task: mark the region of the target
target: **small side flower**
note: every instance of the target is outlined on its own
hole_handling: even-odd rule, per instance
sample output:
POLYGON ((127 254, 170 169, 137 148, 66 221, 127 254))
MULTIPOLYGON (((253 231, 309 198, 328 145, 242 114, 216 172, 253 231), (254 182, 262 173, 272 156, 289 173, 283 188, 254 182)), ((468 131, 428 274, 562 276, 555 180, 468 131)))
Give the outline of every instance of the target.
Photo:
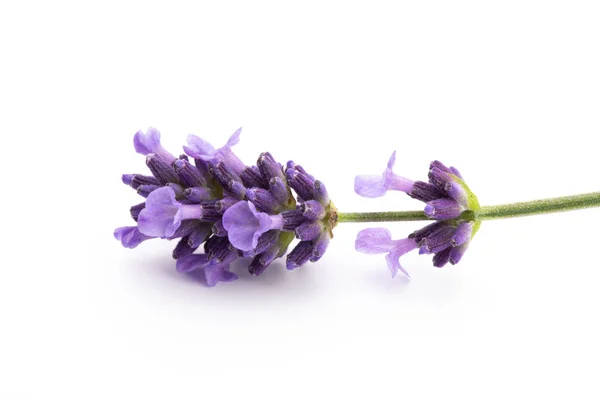
POLYGON ((477 198, 468 187, 459 171, 453 167, 447 167, 439 161, 434 161, 429 165, 428 182, 411 180, 394 174, 395 151, 388 161, 387 167, 381 176, 357 176, 355 180, 355 191, 360 195, 366 197, 380 197, 392 190, 404 192, 411 197, 425 203, 424 212, 427 217, 437 221, 414 232, 404 239, 392 240, 390 232, 382 228, 371 228, 359 232, 356 241, 356 250, 367 254, 387 253, 386 258, 393 275, 399 270, 408 275, 400 266, 398 257, 412 250, 419 249, 419 254, 433 254, 433 266, 442 267, 448 263, 455 264, 460 261, 473 237, 479 228, 480 222, 475 219, 480 206, 477 198))

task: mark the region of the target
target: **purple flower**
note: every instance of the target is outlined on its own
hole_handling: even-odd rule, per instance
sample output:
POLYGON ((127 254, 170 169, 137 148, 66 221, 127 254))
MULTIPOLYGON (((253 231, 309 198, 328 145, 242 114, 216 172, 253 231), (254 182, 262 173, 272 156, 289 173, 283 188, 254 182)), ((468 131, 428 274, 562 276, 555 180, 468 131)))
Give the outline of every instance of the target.
POLYGON ((137 132, 134 137, 134 145, 136 152, 137 152, 143 155, 156 154, 166 161, 171 162, 175 160, 174 156, 163 148, 160 142, 160 132, 154 128, 150 127, 145 134, 141 131, 137 132))
POLYGON ((428 182, 408 180, 393 173, 392 169, 395 162, 395 151, 390 158, 386 169, 381 176, 357 176, 355 182, 355 191, 360 195, 367 197, 381 197, 389 190, 396 190, 404 192, 410 196, 425 203, 424 214, 428 217, 437 221, 411 234, 406 239, 392 240, 390 232, 382 228, 367 229, 359 232, 356 242, 356 250, 366 253, 388 253, 386 258, 393 275, 398 269, 407 274, 400 266, 399 257, 407 252, 419 248, 419 254, 434 254, 433 266, 442 267, 448 263, 457 264, 464 254, 471 239, 479 228, 480 221, 475 221, 475 214, 480 208, 478 200, 465 183, 459 171, 453 167, 447 167, 437 160, 430 164, 428 182))
POLYGON ((384 228, 368 228, 359 232, 355 244, 356 250, 368 254, 386 254, 386 260, 393 277, 395 277, 398 271, 401 271, 405 276, 410 277, 407 271, 399 264, 399 257, 417 248, 417 244, 413 238, 408 238, 396 240, 392 240, 390 231, 384 228))
POLYGON ((383 196, 389 190, 396 190, 408 193, 413 189, 414 182, 405 178, 396 175, 392 170, 395 163, 396 153, 394 150, 388 162, 387 167, 384 171, 381 176, 375 175, 364 175, 356 176, 354 185, 356 193, 364 197, 374 198, 383 196))
POLYGON ((114 237, 121 242, 122 245, 127 248, 133 248, 137 247, 140 243, 153 237, 145 235, 139 231, 137 227, 133 226, 128 227, 124 227, 118 228, 114 231, 114 237))
POLYGON ((229 171, 236 175, 241 175, 246 168, 245 164, 234 154, 231 148, 238 143, 241 132, 241 127, 232 134, 227 143, 223 147, 216 149, 209 143, 197 136, 190 134, 187 139, 188 145, 183 147, 186 154, 196 159, 215 164, 222 162, 229 171))
POLYGON ((200 269, 203 270, 207 285, 211 287, 220 282, 230 282, 238 279, 237 275, 229 270, 230 264, 236 257, 230 257, 226 260, 220 261, 210 258, 208 254, 193 254, 177 260, 176 267, 177 271, 185 273, 200 269))
POLYGON ((256 248, 260 236, 264 233, 270 230, 280 230, 283 226, 283 217, 280 215, 269 215, 263 212, 258 212, 254 204, 247 201, 241 201, 226 210, 223 216, 223 225, 228 232, 230 243, 240 250, 245 251, 250 251, 256 248))
POLYGON ((181 224, 182 221, 188 219, 200 219, 202 216, 202 207, 198 205, 186 205, 181 203, 176 200, 175 193, 172 188, 167 186, 155 190, 149 194, 146 200, 146 206, 140 213, 138 219, 138 228, 140 232, 148 236, 169 238, 174 234, 181 224))
POLYGON ((420 254, 434 254, 433 263, 434 267, 442 267, 448 263, 455 264, 459 262, 467 248, 473 234, 474 222, 460 222, 438 221, 414 232, 406 238, 393 240, 389 231, 384 228, 368 228, 359 232, 355 243, 357 251, 368 254, 381 254, 386 253, 386 262, 394 277, 399 269, 404 275, 409 276, 408 272, 400 266, 399 259, 402 255, 418 248, 420 254))
POLYGON ((201 268, 209 286, 237 279, 237 275, 229 271, 229 264, 240 257, 254 257, 247 268, 252 275, 259 275, 276 259, 284 255, 295 237, 301 240, 289 254, 286 265, 290 270, 309 261, 316 261, 323 256, 337 220, 337 214, 323 184, 316 180, 301 167, 290 162, 285 170, 268 152, 262 153, 255 166, 246 166, 233 152, 232 147, 239 142, 240 129, 234 133, 225 146, 217 149, 199 137, 190 135, 184 149, 187 154, 176 158, 162 148, 158 131, 151 128, 146 134, 139 132, 135 135, 134 144, 136 151, 147 156, 146 164, 152 175, 124 174, 121 180, 146 200, 130 208, 130 215, 137 223, 137 227, 118 228, 114 235, 126 247, 135 247, 142 241, 150 238, 179 239, 172 253, 178 272, 189 272, 201 268))
POLYGON ((463 211, 470 210, 476 211, 479 207, 479 203, 464 181, 458 170, 453 167, 447 167, 439 161, 435 161, 430 164, 429 177, 429 182, 413 181, 395 174, 392 170, 395 163, 395 151, 389 159, 386 170, 381 176, 356 176, 355 181, 355 192, 364 197, 381 197, 389 190, 401 191, 416 199, 426 203, 425 214, 432 219, 443 220, 457 218, 463 211))

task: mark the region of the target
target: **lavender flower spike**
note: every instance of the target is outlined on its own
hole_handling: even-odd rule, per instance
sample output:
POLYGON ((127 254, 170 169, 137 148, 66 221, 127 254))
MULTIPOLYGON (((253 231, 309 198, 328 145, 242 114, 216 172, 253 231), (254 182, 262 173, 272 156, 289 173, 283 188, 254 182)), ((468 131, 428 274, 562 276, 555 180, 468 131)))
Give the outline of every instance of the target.
POLYGON ((172 162, 176 159, 174 156, 163 148, 160 142, 160 132, 154 128, 150 127, 145 134, 141 131, 137 132, 134 137, 134 147, 137 152, 143 155, 156 154, 164 160, 168 162, 172 162))
POLYGON ((412 238, 408 238, 397 240, 392 240, 390 231, 384 228, 368 228, 359 232, 355 244, 356 250, 368 254, 378 254, 387 253, 386 260, 393 277, 400 271, 407 277, 411 278, 408 272, 399 264, 399 258, 403 255, 417 248, 417 242, 412 238))
POLYGON ((283 217, 280 215, 269 215, 263 212, 258 211, 253 203, 248 201, 241 201, 226 210, 223 216, 223 225, 228 232, 229 240, 233 246, 242 251, 248 252, 256 248, 260 236, 264 233, 270 230, 279 230, 283 228, 283 217))
POLYGON ((184 149, 187 154, 176 158, 162 148, 158 131, 150 127, 147 133, 138 132, 133 139, 136 152, 146 155, 146 164, 152 175, 124 174, 121 179, 146 200, 130 208, 130 214, 138 226, 117 228, 114 234, 123 246, 131 248, 150 238, 179 239, 172 253, 178 271, 185 273, 199 270, 204 273, 208 286, 237 279, 237 275, 229 270, 230 264, 239 257, 254 257, 247 268, 250 274, 259 275, 276 259, 284 256, 296 237, 301 240, 288 255, 286 266, 291 269, 320 259, 325 252, 338 218, 337 213, 323 184, 310 175, 300 166, 290 162, 285 170, 268 152, 262 152, 255 166, 246 166, 233 152, 232 147, 239 142, 240 128, 235 132, 224 146, 218 149, 197 136, 190 135, 184 149))
POLYGON ((154 237, 162 237, 167 238, 172 236, 180 226, 182 221, 188 219, 199 219, 202 215, 202 209, 200 205, 186 205, 179 203, 176 199, 175 194, 172 188, 168 187, 162 187, 151 192, 146 200, 146 207, 140 213, 138 219, 138 228, 142 234, 154 237))
POLYGON ((410 180, 397 175, 392 170, 395 163, 396 153, 394 150, 388 162, 387 167, 384 171, 381 176, 373 175, 362 175, 356 176, 354 187, 356 193, 364 197, 374 198, 383 196, 389 190, 396 190, 408 193, 413 189, 414 182, 410 180))

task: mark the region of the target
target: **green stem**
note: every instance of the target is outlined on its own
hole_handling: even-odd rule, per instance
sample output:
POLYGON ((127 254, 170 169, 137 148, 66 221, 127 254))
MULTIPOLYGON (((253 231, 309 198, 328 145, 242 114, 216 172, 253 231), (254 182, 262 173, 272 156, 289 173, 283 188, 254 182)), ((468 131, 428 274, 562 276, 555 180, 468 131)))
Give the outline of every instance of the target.
POLYGON ((423 211, 400 211, 398 212, 369 212, 361 213, 357 212, 349 213, 342 213, 338 212, 338 222, 368 222, 391 221, 413 221, 428 220, 429 218, 425 215, 423 211))
POLYGON ((515 217, 567 211, 596 207, 600 207, 600 191, 591 193, 569 196, 546 199, 502 205, 481 207, 476 214, 476 218, 483 220, 499 219, 515 217))
MULTIPOLYGON (((600 191, 591 193, 516 203, 493 206, 484 206, 474 213, 470 211, 469 219, 486 220, 499 219, 566 211, 596 207, 600 207, 600 191)), ((401 211, 397 212, 390 212, 344 213, 338 212, 338 222, 372 222, 395 221, 412 221, 431 220, 421 211, 401 211)))

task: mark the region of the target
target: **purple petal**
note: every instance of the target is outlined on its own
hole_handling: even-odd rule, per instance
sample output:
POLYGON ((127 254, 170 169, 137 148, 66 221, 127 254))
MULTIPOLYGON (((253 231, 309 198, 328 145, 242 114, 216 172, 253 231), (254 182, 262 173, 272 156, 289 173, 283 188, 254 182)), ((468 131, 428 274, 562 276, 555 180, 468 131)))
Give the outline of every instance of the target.
POLYGON ((160 146, 160 132, 154 128, 150 127, 145 134, 141 130, 136 133, 134 137, 134 147, 137 153, 144 155, 155 153, 155 149, 160 146))
POLYGON ((239 143, 240 139, 241 132, 242 128, 240 126, 230 137, 226 145, 227 147, 231 147, 239 143))
POLYGON ((196 159, 200 159, 204 155, 209 155, 214 153, 215 149, 212 145, 196 135, 190 134, 187 138, 188 146, 184 146, 183 148, 186 154, 196 159))
POLYGON ((114 232, 114 237, 121 242, 122 245, 127 248, 134 248, 138 246, 142 242, 148 239, 151 239, 152 237, 143 234, 139 231, 137 227, 133 226, 131 227, 123 227, 117 228, 114 232))
POLYGON ((355 246, 357 251, 368 254, 380 254, 389 252, 395 245, 393 240, 392 240, 390 231, 384 228, 368 228, 359 232, 356 239, 355 246))
POLYGON ((154 128, 150 127, 145 134, 141 131, 137 132, 134 137, 134 147, 137 153, 144 155, 153 154, 157 154, 162 158, 167 161, 171 161, 175 160, 175 157, 163 148, 160 142, 160 132, 154 128))
POLYGON ((253 249, 257 246, 259 237, 264 233, 272 229, 281 229, 283 226, 283 218, 279 215, 271 216, 265 213, 257 211, 255 206, 251 202, 245 201, 241 201, 226 210, 223 216, 223 225, 228 232, 229 242, 238 249, 244 251, 249 251, 253 249))
POLYGON ((370 175, 360 175, 355 177, 354 188, 355 192, 359 195, 365 197, 371 198, 375 198, 383 196, 387 191, 384 178, 382 176, 370 175))
POLYGON ((140 211, 138 219, 138 228, 143 234, 154 237, 168 237, 172 236, 179 226, 181 221, 176 219, 179 209, 180 204, 176 201, 174 191, 169 187, 163 187, 153 191, 148 197, 146 201, 146 208, 140 211))
POLYGON ((399 261, 400 255, 401 254, 393 253, 388 253, 385 258, 393 279, 396 275, 399 270, 405 277, 410 278, 410 276, 408 272, 401 266, 399 261))
POLYGON ((241 131, 241 127, 233 133, 226 145, 216 150, 209 143, 194 135, 188 135, 188 146, 184 146, 184 150, 187 154, 196 159, 200 159, 204 161, 213 163, 222 162, 230 171, 238 176, 242 174, 246 167, 242 161, 235 155, 231 149, 231 147, 238 143, 241 131))
POLYGON ((354 187, 356 193, 364 197, 374 198, 383 196, 388 190, 395 190, 409 193, 413 188, 414 182, 410 180, 394 174, 392 170, 395 163, 396 155, 395 150, 388 161, 387 166, 381 176, 367 175, 362 175, 356 176, 354 187))
POLYGON ((179 258, 176 263, 176 270, 180 272, 189 272, 206 266, 209 262, 207 254, 192 254, 187 256, 179 258))
POLYGON ((395 242, 395 246, 386 256, 386 260, 393 277, 400 271, 407 277, 410 278, 410 276, 406 270, 400 265, 399 258, 403 255, 417 248, 417 244, 414 239, 410 238, 404 238, 406 239, 396 240, 395 242))
POLYGON ((222 262, 224 263, 210 263, 204 267, 204 271, 207 283, 208 286, 213 287, 220 282, 230 282, 238 279, 237 274, 229 271, 229 263, 222 262))

